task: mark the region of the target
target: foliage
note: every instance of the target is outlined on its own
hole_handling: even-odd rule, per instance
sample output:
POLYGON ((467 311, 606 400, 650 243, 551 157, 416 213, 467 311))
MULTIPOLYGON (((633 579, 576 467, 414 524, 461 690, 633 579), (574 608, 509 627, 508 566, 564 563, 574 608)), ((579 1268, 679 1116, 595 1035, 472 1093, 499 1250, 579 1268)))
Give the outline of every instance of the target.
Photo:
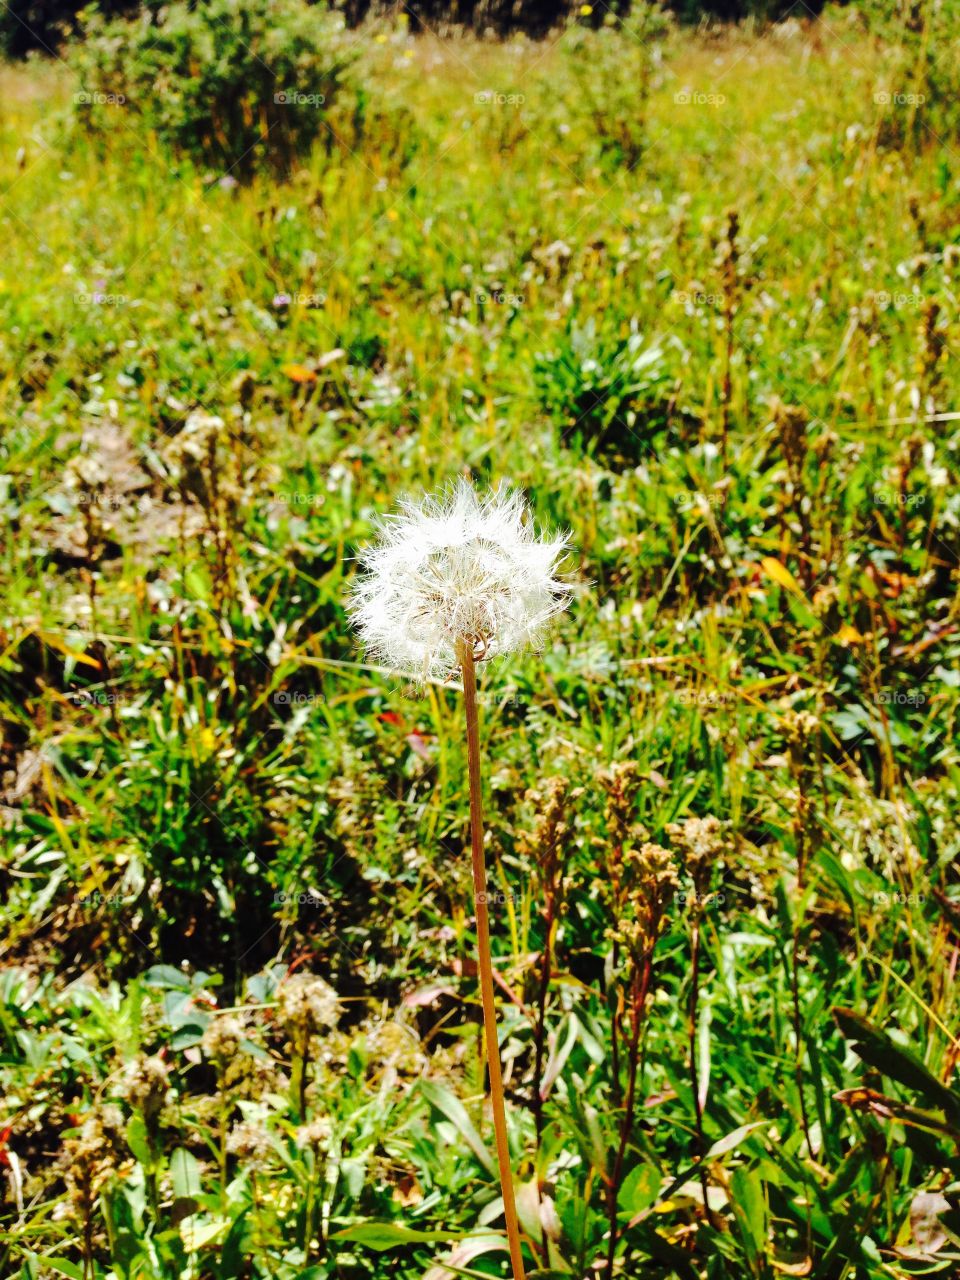
POLYGON ((873 99, 894 36, 864 32, 849 10, 831 10, 818 30, 658 36, 632 169, 609 143, 638 64, 603 31, 603 74, 581 95, 580 31, 555 46, 414 40, 402 23, 361 39, 355 78, 286 182, 266 169, 235 185, 168 156, 122 103, 97 135, 57 130, 78 83, 57 64, 5 69, 0 161, 9 268, 0 291, 0 514, 11 535, 0 542, 0 885, 5 903, 0 984, 0 1275, 122 1280, 445 1280, 448 1274, 504 1275, 476 999, 461 697, 435 683, 420 697, 358 655, 343 612, 346 587, 378 513, 462 474, 523 485, 542 524, 571 529, 577 596, 544 654, 482 668, 491 901, 513 1153, 531 1272, 577 1277, 767 1280, 786 1274, 873 1280, 957 1273, 959 1168, 955 951, 960 944, 957 569, 959 546, 956 161, 927 131, 879 143, 883 106, 873 99))
POLYGON ((78 122, 95 131, 109 130, 120 108, 175 151, 216 169, 219 175, 248 176, 260 163, 284 171, 315 141, 340 90, 353 57, 341 20, 302 0, 209 0, 201 5, 174 3, 155 11, 145 11, 138 20, 91 18, 84 40, 73 47, 70 58, 82 85, 74 100, 78 122))
POLYGON ((636 462, 645 452, 649 452, 658 436, 667 428, 671 414, 666 346, 647 341, 636 331, 625 338, 615 334, 605 339, 599 335, 593 317, 582 327, 572 320, 560 348, 538 356, 535 363, 535 379, 542 405, 559 427, 566 442, 603 455, 612 460, 627 458, 636 462))
POLYGON ((878 39, 882 54, 874 97, 878 108, 878 139, 882 145, 894 148, 910 145, 924 145, 929 140, 943 140, 956 133, 960 118, 957 108, 957 86, 960 81, 960 55, 955 38, 956 16, 952 6, 942 0, 884 0, 863 6, 860 20, 878 39))

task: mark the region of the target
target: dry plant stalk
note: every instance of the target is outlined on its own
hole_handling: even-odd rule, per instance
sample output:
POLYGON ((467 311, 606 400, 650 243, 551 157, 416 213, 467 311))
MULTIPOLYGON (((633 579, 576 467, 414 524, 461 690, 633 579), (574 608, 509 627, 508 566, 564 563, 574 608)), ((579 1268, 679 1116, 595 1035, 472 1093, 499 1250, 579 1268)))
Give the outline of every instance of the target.
POLYGON ((476 675, 473 653, 467 644, 461 644, 462 673, 467 736, 470 806, 471 860, 476 909, 479 977, 496 1147, 510 1255, 515 1280, 524 1280, 524 1270, 511 1168, 499 1048, 487 901, 485 864, 483 848, 482 783, 476 675))
POLYGON ((679 885, 672 852, 648 840, 648 832, 636 818, 634 802, 639 782, 636 762, 617 763, 600 778, 607 792, 606 815, 608 836, 613 846, 609 881, 603 888, 611 919, 608 935, 613 947, 612 1036, 611 1062, 615 1101, 622 1110, 617 1147, 606 1180, 608 1232, 605 1276, 613 1280, 619 1236, 618 1195, 626 1152, 634 1126, 642 1042, 652 990, 654 951, 664 926, 666 912, 679 885), (626 1091, 621 1085, 622 1058, 626 1067, 626 1091))

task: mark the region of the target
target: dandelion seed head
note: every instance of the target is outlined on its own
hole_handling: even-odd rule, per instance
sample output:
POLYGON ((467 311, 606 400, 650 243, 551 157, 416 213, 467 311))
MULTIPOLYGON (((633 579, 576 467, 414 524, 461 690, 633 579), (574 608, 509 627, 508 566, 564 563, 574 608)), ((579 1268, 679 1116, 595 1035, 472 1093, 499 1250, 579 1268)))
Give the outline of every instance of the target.
POLYGON ((460 481, 448 495, 403 503, 399 512, 382 521, 379 540, 360 555, 363 572, 353 590, 349 612, 369 656, 416 679, 448 678, 459 668, 458 645, 471 644, 477 661, 541 644, 546 624, 569 604, 569 587, 557 567, 568 545, 568 537, 538 538, 522 494, 504 485, 482 497, 467 481, 460 481))

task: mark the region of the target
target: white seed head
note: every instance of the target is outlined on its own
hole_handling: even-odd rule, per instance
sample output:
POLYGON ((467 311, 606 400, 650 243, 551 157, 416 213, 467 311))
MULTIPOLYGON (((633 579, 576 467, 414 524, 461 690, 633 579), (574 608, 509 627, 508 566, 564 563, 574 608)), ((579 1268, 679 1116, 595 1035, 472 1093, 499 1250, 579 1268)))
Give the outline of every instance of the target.
POLYGON ((352 590, 350 615, 370 656, 414 678, 448 678, 459 667, 458 646, 465 642, 479 660, 540 644, 546 624, 570 603, 569 585, 557 570, 569 538, 538 539, 522 494, 503 485, 482 497, 463 479, 447 495, 402 504, 400 511, 381 522, 379 540, 359 555, 363 571, 352 590))

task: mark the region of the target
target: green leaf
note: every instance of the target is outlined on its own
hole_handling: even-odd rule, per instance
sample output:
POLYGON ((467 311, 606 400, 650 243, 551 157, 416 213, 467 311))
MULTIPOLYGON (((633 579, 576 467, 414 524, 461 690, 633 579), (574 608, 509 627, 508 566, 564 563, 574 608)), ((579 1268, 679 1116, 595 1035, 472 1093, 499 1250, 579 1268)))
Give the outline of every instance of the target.
POLYGON ((770 1125, 772 1121, 768 1120, 750 1123, 739 1127, 713 1144, 706 1153, 705 1160, 715 1159, 732 1151, 739 1146, 747 1135, 758 1129, 770 1125))
POLYGON ((68 1261, 64 1259, 48 1258, 44 1258, 43 1262, 44 1267, 68 1278, 68 1280, 83 1280, 83 1271, 81 1266, 68 1261))
POLYGON ((135 1114, 128 1121, 125 1132, 128 1145, 135 1158, 143 1165, 149 1165, 151 1161, 151 1151, 146 1126, 140 1114, 135 1114))
POLYGON ((493 1160, 471 1121, 462 1103, 454 1095, 433 1081, 422 1080, 420 1088, 424 1096, 431 1105, 453 1123, 478 1160, 491 1175, 495 1177, 496 1171, 493 1160))
POLYGON ((333 1234, 330 1238, 362 1244, 379 1252, 385 1252, 411 1244, 437 1244, 465 1238, 465 1234, 460 1232, 438 1232, 418 1231, 388 1222, 370 1222, 353 1225, 333 1234))
POLYGON ((711 1012, 709 1005, 704 1004, 699 1011, 697 1034, 698 1081, 699 1103, 701 1111, 705 1108, 709 1090, 711 1063, 711 1045, 710 1034, 711 1012))
POLYGON ((143 974, 143 981, 148 986, 168 990, 176 990, 191 991, 191 978, 179 969, 171 965, 161 964, 152 966, 143 974))
POLYGON ((201 1194, 202 1188, 199 1161, 188 1151, 182 1147, 174 1150, 170 1157, 170 1171, 175 1199, 194 1199, 201 1194))
POLYGON ((731 1198, 745 1250, 751 1262, 757 1263, 764 1257, 767 1240, 767 1221, 766 1204, 762 1182, 757 1171, 741 1167, 734 1171, 731 1182, 731 1198))
POLYGON ((833 1012, 842 1033, 862 1060, 891 1079, 918 1093, 931 1105, 943 1111, 953 1123, 960 1123, 960 1095, 949 1089, 909 1050, 895 1042, 886 1032, 870 1023, 865 1017, 849 1009, 835 1008, 833 1012))
MULTIPOLYGON (((219 1274, 226 1280, 231 1280, 243 1272, 243 1247, 246 1231, 246 1219, 250 1210, 246 1207, 235 1219, 224 1241, 219 1260, 219 1274)), ((296 1280, 303 1280, 309 1274, 305 1270, 296 1280)), ((309 1271, 319 1271, 319 1268, 310 1268, 309 1271)), ((326 1271, 321 1274, 326 1277, 326 1271)))
POLYGON ((662 1181, 660 1174, 654 1166, 649 1164, 641 1164, 636 1167, 624 1178, 618 1193, 618 1206, 622 1212, 633 1218, 643 1213, 655 1203, 658 1197, 662 1181))

